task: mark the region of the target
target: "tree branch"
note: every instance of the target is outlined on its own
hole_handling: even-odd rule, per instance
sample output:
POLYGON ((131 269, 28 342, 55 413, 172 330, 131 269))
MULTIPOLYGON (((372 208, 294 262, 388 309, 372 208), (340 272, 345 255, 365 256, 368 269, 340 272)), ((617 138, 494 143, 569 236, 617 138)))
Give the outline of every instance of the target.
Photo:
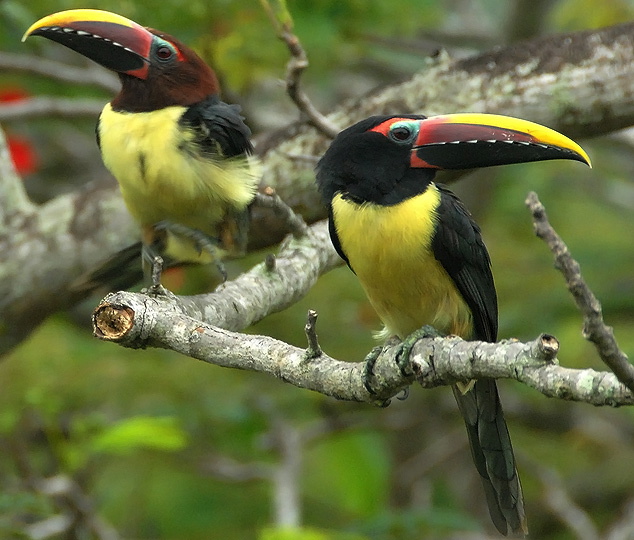
MULTIPOLYGON (((540 122, 573 136, 591 136, 626 127, 634 122, 634 94, 630 91, 634 70, 634 22, 608 28, 538 39, 511 47, 504 47, 463 60, 453 61, 443 55, 427 61, 423 70, 408 81, 344 104, 327 117, 334 125, 345 126, 373 114, 404 112, 434 114, 468 110, 504 113, 540 122)), ((138 240, 138 230, 131 222, 117 189, 91 186, 78 193, 61 196, 43 206, 18 212, 3 233, 3 254, 11 253, 11 258, 0 256, 0 353, 20 342, 44 317, 77 301, 62 293, 77 277, 122 248, 138 240)), ((295 126, 290 130, 257 146, 263 159, 264 177, 277 194, 309 223, 325 217, 325 210, 314 185, 314 162, 308 159, 289 159, 289 156, 321 156, 329 140, 309 126, 295 126)), ((250 235, 250 248, 260 248, 278 242, 287 230, 286 223, 269 212, 256 207, 250 235)))
POLYGON ((527 198, 526 203, 532 214, 534 229, 537 236, 546 242, 554 256, 556 268, 562 273, 567 286, 584 318, 583 329, 583 336, 594 344, 602 360, 615 374, 620 381, 632 391, 634 391, 634 367, 630 363, 626 354, 620 349, 614 336, 613 329, 605 324, 603 320, 601 304, 592 292, 581 275, 580 267, 577 261, 573 259, 566 245, 550 224, 544 207, 535 192, 530 192, 527 198))
POLYGON ((32 74, 75 85, 80 81, 84 85, 96 86, 114 94, 119 91, 120 85, 118 77, 104 68, 99 67, 87 61, 85 67, 79 67, 29 54, 21 54, 0 52, 0 71, 10 71, 28 74, 32 74))
POLYGON ((285 203, 273 189, 269 187, 264 187, 264 193, 256 193, 255 204, 261 207, 272 209, 276 216, 286 224, 287 230, 297 238, 307 234, 308 230, 307 226, 302 217, 294 212, 292 208, 285 203))
MULTIPOLYGON (((98 337, 132 348, 151 347, 170 349, 190 357, 221 366, 267 373, 291 384, 343 400, 372 403, 388 399, 411 384, 412 379, 403 375, 396 363, 399 346, 386 347, 377 361, 375 369, 378 390, 375 395, 368 392, 363 383, 364 364, 341 361, 324 354, 308 359, 305 350, 266 336, 248 335, 230 331, 212 325, 214 321, 210 319, 203 322, 184 314, 177 304, 163 298, 151 298, 141 294, 120 292, 108 295, 94 313, 95 332, 98 337)), ((415 379, 425 389, 483 377, 515 379, 550 397, 599 405, 634 405, 634 396, 612 373, 570 369, 558 366, 555 356, 559 346, 552 336, 543 335, 532 342, 524 343, 512 340, 497 343, 467 342, 457 338, 421 339, 413 348, 410 360, 415 379)))
POLYGON ((566 490, 564 482, 556 470, 545 466, 536 460, 527 458, 531 469, 539 477, 544 494, 544 500, 546 505, 557 519, 571 531, 577 540, 599 540, 601 536, 590 516, 576 503, 570 493, 566 490))
MULTIPOLYGON (((35 206, 30 202, 22 181, 14 166, 3 130, 0 127, 0 200, 2 200, 0 207, 0 233, 5 234, 19 226, 19 221, 21 216, 34 212, 35 206), (18 219, 18 224, 13 220, 18 219)), ((0 242, 3 242, 2 234, 0 234, 0 242)))
POLYGON ((277 17, 268 0, 259 0, 276 30, 278 36, 286 45, 291 55, 287 64, 286 79, 286 86, 288 95, 295 104, 301 113, 305 115, 308 122, 322 134, 330 139, 334 138, 340 130, 318 111, 301 87, 301 76, 309 65, 308 58, 299 38, 292 32, 293 20, 287 9, 285 0, 277 0, 279 13, 277 17))
POLYGON ((498 343, 466 342, 458 338, 422 339, 414 346, 410 357, 412 376, 405 376, 395 362, 400 344, 385 346, 374 368, 376 393, 370 395, 363 382, 363 364, 339 361, 324 354, 314 343, 304 350, 271 338, 237 333, 270 313, 283 309, 295 302, 308 291, 319 275, 340 262, 329 242, 326 222, 310 226, 309 234, 298 239, 292 238, 285 243, 272 269, 264 262, 233 281, 224 284, 211 294, 191 297, 178 297, 172 294, 152 297, 139 293, 118 292, 107 296, 92 314, 96 337, 133 348, 148 347, 166 348, 216 365, 269 373, 287 382, 340 399, 374 403, 388 400, 415 380, 423 387, 428 388, 485 377, 515 379, 550 397, 610 406, 634 404, 633 394, 612 373, 569 369, 557 365, 558 342, 554 337, 544 334, 532 342, 504 341, 498 343))
POLYGON ((64 474, 60 474, 51 478, 39 479, 35 485, 37 491, 58 501, 58 506, 62 507, 63 512, 57 515, 36 523, 29 524, 25 529, 31 538, 50 538, 67 532, 70 536, 74 536, 83 529, 87 529, 97 540, 119 540, 120 536, 115 529, 95 512, 93 502, 76 481, 64 474))
MULTIPOLYGON (((341 264, 341 260, 330 243, 327 222, 320 222, 310 227, 306 235, 300 238, 290 237, 282 246, 273 266, 264 261, 232 281, 220 285, 213 293, 193 296, 177 296, 170 293, 156 298, 139 293, 122 292, 107 296, 95 312, 93 319, 97 336, 109 340, 118 341, 128 330, 127 324, 135 322, 125 316, 125 309, 112 312, 113 306, 134 306, 133 312, 141 305, 154 305, 158 310, 155 315, 169 319, 170 314, 177 315, 181 314, 203 321, 211 321, 216 325, 229 330, 241 330, 271 314, 282 310, 294 304, 306 294, 315 283, 320 275, 341 264)), ((130 346, 147 346, 142 341, 130 346)), ((169 323, 166 319, 158 324, 169 323)))
POLYGON ((0 104, 0 122, 22 119, 26 119, 38 117, 75 117, 82 116, 97 118, 104 106, 103 100, 95 99, 60 98, 56 97, 34 97, 10 103, 0 104))

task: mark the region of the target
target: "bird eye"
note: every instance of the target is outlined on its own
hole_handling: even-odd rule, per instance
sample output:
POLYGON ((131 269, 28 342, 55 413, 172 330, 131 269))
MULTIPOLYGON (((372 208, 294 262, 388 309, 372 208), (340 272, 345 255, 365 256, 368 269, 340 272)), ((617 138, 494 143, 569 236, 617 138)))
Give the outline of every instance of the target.
POLYGON ((403 141, 408 140, 411 135, 411 131, 409 128, 405 127, 397 127, 391 131, 392 138, 393 138, 399 141, 403 141))
POLYGON ((389 131, 389 138, 398 143, 408 143, 412 141, 416 135, 417 130, 409 123, 402 122, 398 122, 393 125, 389 131))
POLYGON ((167 46, 161 46, 157 49, 156 50, 156 54, 158 58, 162 60, 166 60, 170 59, 173 53, 173 51, 167 46))

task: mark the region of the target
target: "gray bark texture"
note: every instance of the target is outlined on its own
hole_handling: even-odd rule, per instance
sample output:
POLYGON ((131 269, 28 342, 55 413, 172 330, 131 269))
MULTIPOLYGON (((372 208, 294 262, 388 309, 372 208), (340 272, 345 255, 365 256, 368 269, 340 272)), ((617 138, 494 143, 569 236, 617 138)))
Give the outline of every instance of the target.
MULTIPOLYGON (((463 111, 500 113, 533 120, 577 138, 592 137, 630 126, 634 118, 634 22, 603 29, 542 38, 494 50, 465 59, 453 60, 444 54, 421 60, 421 70, 409 80, 346 103, 328 115, 328 121, 341 128, 370 115, 401 112, 435 114, 463 111)), ((127 214, 116 187, 91 184, 79 192, 63 195, 39 207, 29 202, 20 180, 10 166, 4 140, 0 141, 0 284, 0 352, 6 352, 23 340, 47 316, 80 300, 66 291, 73 280, 115 252, 137 240, 139 232, 127 214)), ((154 322, 146 328, 162 328, 166 335, 184 331, 192 353, 198 336, 202 341, 209 332, 225 332, 207 325, 238 331, 271 312, 286 307, 306 293, 318 275, 338 263, 322 223, 304 239, 291 241, 282 251, 273 272, 260 266, 217 291, 218 306, 206 296, 204 307, 195 296, 176 303, 198 311, 179 314, 180 307, 174 311, 175 320, 154 322), (242 288, 242 280, 254 277, 254 272, 266 275, 267 287, 278 280, 279 289, 268 297, 262 287, 242 288), (192 334, 188 329, 194 315, 202 331, 192 334), (296 267, 292 254, 303 253, 309 253, 296 267), (290 273, 283 281, 280 276, 288 257, 290 273), (264 297, 246 295, 245 290, 264 297)), ((322 154, 330 141, 310 126, 299 124, 259 139, 257 147, 265 168, 261 185, 273 187, 279 196, 311 224, 326 215, 314 186, 314 159, 322 154)), ((253 248, 271 245, 282 239, 287 229, 271 210, 256 209, 251 229, 251 244, 253 248)), ((347 395, 343 390, 328 392, 346 399, 368 400, 357 380, 347 395)), ((169 346, 187 353, 182 342, 179 346, 151 333, 147 345, 169 346)), ((315 377, 315 365, 303 363, 287 349, 278 344, 276 351, 287 353, 315 377)), ((243 341, 254 351, 274 345, 265 337, 259 344, 243 341)), ((158 299, 144 298, 147 306, 174 302, 168 297, 158 299)), ((354 366, 340 366, 350 381, 354 366)), ((132 311, 139 317, 136 303, 132 311)))

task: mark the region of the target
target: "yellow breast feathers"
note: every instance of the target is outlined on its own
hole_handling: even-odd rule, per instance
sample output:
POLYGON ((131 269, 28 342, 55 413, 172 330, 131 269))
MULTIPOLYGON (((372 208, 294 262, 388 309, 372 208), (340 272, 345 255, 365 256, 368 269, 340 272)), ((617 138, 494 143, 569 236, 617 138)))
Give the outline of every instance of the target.
POLYGON ((359 205, 338 195, 333 198, 332 204, 335 226, 342 248, 365 290, 370 301, 386 328, 383 337, 395 334, 402 338, 428 323, 441 331, 464 336, 469 333, 471 325, 470 311, 449 276, 433 254, 431 244, 437 225, 436 209, 440 202, 440 193, 433 183, 425 192, 393 206, 385 206, 369 203, 359 205))
POLYGON ((177 106, 169 107, 157 111, 130 113, 113 111, 109 103, 101 114, 99 126, 100 142, 104 163, 119 182, 124 199, 131 213, 141 224, 148 225, 164 220, 169 220, 208 232, 209 227, 222 219, 228 208, 241 210, 252 200, 259 179, 257 168, 243 157, 214 161, 199 152, 195 144, 193 131, 184 129, 178 122, 186 108, 177 106))

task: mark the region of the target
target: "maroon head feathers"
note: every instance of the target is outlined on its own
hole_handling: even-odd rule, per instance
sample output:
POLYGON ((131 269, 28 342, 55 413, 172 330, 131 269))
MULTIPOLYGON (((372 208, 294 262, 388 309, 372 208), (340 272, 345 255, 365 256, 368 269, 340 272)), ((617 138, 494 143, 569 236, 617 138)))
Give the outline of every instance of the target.
POLYGON ((147 60, 148 66, 144 79, 124 73, 119 73, 122 84, 121 91, 112 102, 113 109, 134 112, 151 111, 174 105, 188 106, 201 101, 208 96, 219 92, 219 85, 214 71, 191 49, 170 35, 148 28, 154 37, 147 60))

